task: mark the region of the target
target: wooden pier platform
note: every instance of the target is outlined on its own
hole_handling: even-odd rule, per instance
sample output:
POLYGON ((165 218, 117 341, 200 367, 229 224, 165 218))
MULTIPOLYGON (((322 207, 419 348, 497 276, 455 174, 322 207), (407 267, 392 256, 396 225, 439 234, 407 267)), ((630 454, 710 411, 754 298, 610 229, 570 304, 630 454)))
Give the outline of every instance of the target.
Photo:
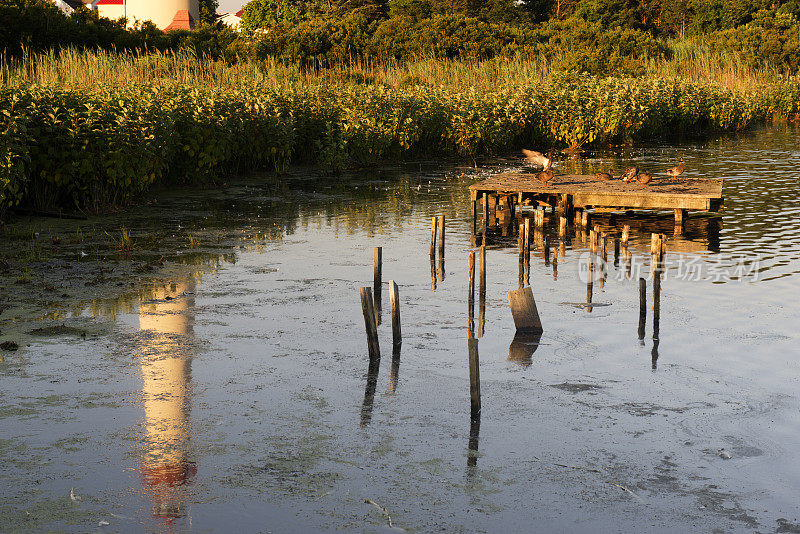
POLYGON ((669 177, 656 177, 646 186, 636 183, 623 182, 619 180, 599 181, 592 176, 570 175, 556 175, 548 186, 537 180, 535 174, 517 173, 502 173, 470 186, 473 220, 477 218, 478 199, 485 199, 494 206, 509 207, 513 216, 515 206, 525 205, 558 207, 564 217, 571 219, 573 209, 624 210, 674 210, 676 225, 681 224, 688 210, 714 212, 719 211, 723 204, 722 187, 723 181, 719 179, 688 179, 682 180, 669 177))

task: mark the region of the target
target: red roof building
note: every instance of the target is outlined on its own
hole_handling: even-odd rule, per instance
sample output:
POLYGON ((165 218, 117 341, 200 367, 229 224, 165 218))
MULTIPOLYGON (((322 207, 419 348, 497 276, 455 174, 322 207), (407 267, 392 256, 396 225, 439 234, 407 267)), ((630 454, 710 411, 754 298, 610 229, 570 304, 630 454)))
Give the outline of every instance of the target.
POLYGON ((192 30, 196 28, 196 23, 188 10, 179 10, 175 15, 172 22, 163 31, 180 30, 192 30))

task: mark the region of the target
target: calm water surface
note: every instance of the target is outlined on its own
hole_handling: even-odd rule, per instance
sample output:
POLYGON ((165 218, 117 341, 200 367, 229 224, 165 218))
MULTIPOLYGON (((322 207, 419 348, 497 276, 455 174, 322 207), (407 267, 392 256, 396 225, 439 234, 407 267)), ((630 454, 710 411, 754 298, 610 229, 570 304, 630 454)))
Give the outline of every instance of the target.
POLYGON ((487 253, 488 283, 483 335, 479 338, 483 407, 479 421, 470 421, 467 355, 467 257, 470 247, 467 185, 492 173, 518 168, 519 161, 500 161, 475 169, 428 163, 376 170, 342 178, 311 178, 297 170, 281 187, 251 180, 216 191, 161 194, 154 203, 90 222, 18 221, 10 231, 103 236, 130 227, 135 245, 126 258, 78 240, 26 265, 21 290, 17 272, 4 275, 0 341, 18 341, 21 350, 0 352, 0 531, 217 531, 384 531, 393 528, 415 531, 645 531, 800 532, 800 353, 797 326, 800 322, 800 131, 773 127, 734 138, 619 151, 560 166, 566 173, 622 168, 630 162, 661 172, 683 156, 688 176, 724 178, 725 207, 720 220, 694 213, 683 236, 673 237, 671 215, 597 215, 604 229, 633 225, 631 274, 611 260, 592 288, 593 309, 586 310, 587 285, 579 270, 588 246, 571 229, 555 262, 534 245, 529 276, 546 331, 536 345, 516 338, 505 292, 518 287, 516 237, 494 234, 487 253), (383 301, 380 368, 369 369, 358 287, 371 285, 374 246, 383 246, 383 301), (650 278, 649 242, 652 231, 668 232, 667 269, 662 282, 658 336, 649 309, 643 340, 638 335, 638 276, 650 278), (387 281, 399 283, 404 340, 400 353, 392 356, 387 281), (448 222, 444 269, 429 260, 430 219, 443 213, 448 222))

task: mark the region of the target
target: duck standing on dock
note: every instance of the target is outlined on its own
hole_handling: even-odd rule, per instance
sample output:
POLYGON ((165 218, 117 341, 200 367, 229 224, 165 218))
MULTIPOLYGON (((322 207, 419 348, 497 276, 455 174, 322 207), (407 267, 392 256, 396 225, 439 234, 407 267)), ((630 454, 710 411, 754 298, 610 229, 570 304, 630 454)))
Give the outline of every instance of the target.
POLYGON ((553 151, 552 149, 549 151, 547 156, 545 156, 539 152, 534 151, 525 149, 522 149, 523 154, 524 154, 527 161, 530 165, 537 166, 541 166, 543 169, 543 171, 548 171, 551 167, 553 162, 552 157, 553 151))
POLYGON ((634 167, 628 167, 623 173, 620 178, 623 182, 628 182, 635 179, 638 175, 639 171, 637 167, 633 166, 634 167))
POLYGON ((680 158, 678 165, 667 170, 666 173, 668 176, 675 177, 682 175, 685 169, 685 166, 682 158, 680 158))
POLYGON ((612 174, 608 172, 598 172, 593 175, 594 180, 606 181, 613 180, 614 178, 612 174))
POLYGON ((652 174, 648 171, 643 171, 642 173, 638 174, 637 179, 637 180, 643 187, 650 183, 652 179, 652 174))
POLYGON ((548 168, 536 174, 536 179, 541 182, 545 185, 549 185, 549 182, 553 180, 554 176, 553 171, 548 168))

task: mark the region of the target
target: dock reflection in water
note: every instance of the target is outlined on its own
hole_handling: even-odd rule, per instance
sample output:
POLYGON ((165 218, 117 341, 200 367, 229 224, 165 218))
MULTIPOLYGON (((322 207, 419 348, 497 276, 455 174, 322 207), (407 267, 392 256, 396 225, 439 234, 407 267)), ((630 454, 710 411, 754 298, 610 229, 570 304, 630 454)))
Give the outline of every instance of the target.
POLYGON ((141 352, 141 367, 143 380, 142 397, 145 416, 145 448, 140 467, 140 471, 147 495, 152 502, 152 515, 170 526, 175 519, 187 516, 186 501, 187 485, 191 483, 197 472, 197 463, 191 460, 190 406, 191 402, 191 344, 187 342, 193 333, 192 327, 194 311, 194 280, 156 289, 150 301, 142 302, 139 307, 139 328, 146 337, 141 352))

